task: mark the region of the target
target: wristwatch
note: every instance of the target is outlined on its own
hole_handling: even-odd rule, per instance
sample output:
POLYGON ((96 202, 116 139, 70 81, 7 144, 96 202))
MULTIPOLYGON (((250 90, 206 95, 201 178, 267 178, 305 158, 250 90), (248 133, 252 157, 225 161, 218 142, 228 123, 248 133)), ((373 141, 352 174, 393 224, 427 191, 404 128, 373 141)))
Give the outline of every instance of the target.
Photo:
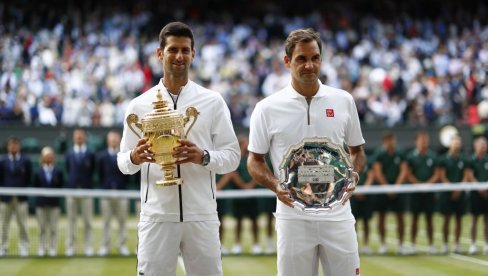
POLYGON ((210 162, 210 156, 208 151, 206 150, 203 151, 202 161, 201 165, 203 166, 207 166, 210 162))

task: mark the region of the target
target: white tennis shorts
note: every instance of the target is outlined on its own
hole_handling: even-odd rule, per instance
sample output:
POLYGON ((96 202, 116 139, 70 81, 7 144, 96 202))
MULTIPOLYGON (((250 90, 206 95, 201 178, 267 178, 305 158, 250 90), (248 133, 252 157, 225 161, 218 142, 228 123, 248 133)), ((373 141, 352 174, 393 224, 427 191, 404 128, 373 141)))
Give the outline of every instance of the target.
POLYGON ((137 276, 157 276, 176 275, 176 270, 179 252, 181 252, 186 272, 186 275, 213 275, 218 276, 222 275, 222 267, 219 234, 220 221, 199 221, 197 222, 139 222, 138 231, 137 276))
POLYGON ((338 221, 317 221, 277 219, 276 223, 278 255, 278 276, 314 276, 318 275, 318 261, 320 260, 324 271, 324 275, 331 276, 353 276, 360 275, 360 265, 357 240, 354 220, 338 221))

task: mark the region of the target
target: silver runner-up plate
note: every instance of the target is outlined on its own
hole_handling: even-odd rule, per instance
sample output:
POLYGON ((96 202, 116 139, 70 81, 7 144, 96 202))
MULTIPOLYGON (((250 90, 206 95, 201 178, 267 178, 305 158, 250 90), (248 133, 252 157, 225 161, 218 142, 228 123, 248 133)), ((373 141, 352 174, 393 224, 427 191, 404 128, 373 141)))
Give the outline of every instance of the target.
POLYGON ((342 146, 334 143, 328 138, 322 137, 315 137, 311 138, 305 138, 299 143, 290 147, 284 157, 280 165, 280 182, 283 189, 288 190, 294 200, 294 206, 306 213, 315 214, 326 212, 345 201, 347 188, 353 184, 353 170, 351 161, 348 155, 342 146))

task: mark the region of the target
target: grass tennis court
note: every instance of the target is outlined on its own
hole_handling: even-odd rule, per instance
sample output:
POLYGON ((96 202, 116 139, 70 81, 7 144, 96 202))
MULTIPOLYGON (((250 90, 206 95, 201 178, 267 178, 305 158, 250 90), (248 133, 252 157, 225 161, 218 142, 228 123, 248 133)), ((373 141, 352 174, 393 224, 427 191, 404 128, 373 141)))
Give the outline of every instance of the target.
MULTIPOLYGON (((455 254, 428 256, 423 250, 426 243, 425 239, 424 224, 421 219, 418 246, 419 254, 414 256, 398 256, 393 253, 383 256, 376 255, 368 256, 361 255, 361 275, 367 275, 488 275, 488 255, 459 255, 455 254)), ((1 275, 31 275, 35 276, 80 275, 135 275, 136 256, 124 257, 113 257, 89 257, 67 258, 63 257, 49 258, 29 257, 31 258, 6 257, 0 259, 1 275)), ((227 256, 223 257, 224 275, 276 275, 276 256, 263 256, 241 255, 243 256, 227 256)), ((393 217, 388 217, 388 243, 391 252, 395 252, 397 242, 394 230, 395 228, 393 217)), ((225 222, 227 229, 224 243, 229 249, 232 244, 235 221, 231 218, 226 218, 225 222)), ((463 227, 462 249, 467 250, 470 243, 468 234, 469 218, 465 217, 463 227)), ((375 251, 378 247, 378 238, 376 230, 376 222, 373 218, 372 225, 371 248, 375 251)), ((244 249, 249 251, 250 243, 249 221, 245 221, 244 226, 246 230, 243 237, 244 249)), ((436 232, 435 237, 437 248, 441 243, 440 227, 441 221, 440 216, 435 216, 436 232)), ((130 237, 129 242, 130 248, 135 248, 135 217, 130 224, 130 237)), ((95 238, 99 239, 99 223, 95 223, 95 238)), ((15 227, 12 227, 11 239, 16 239, 15 227)), ((361 246, 361 224, 358 224, 358 230, 361 246)), ((183 271, 179 265, 178 275, 184 275, 183 271)), ((259 222, 264 225, 264 216, 259 222)), ((407 217, 407 226, 411 220, 407 217)), ((31 234, 35 233, 35 229, 31 229, 31 234)), ((31 253, 35 254, 35 250, 31 248, 31 253)), ((264 237, 264 231, 260 234, 264 237)), ((63 246, 62 241, 59 246, 63 246)), ((479 235, 482 233, 480 228, 479 235)))
MULTIPOLYGON (((97 257, 89 258, 32 258, 28 259, 10 258, 0 260, 1 275, 25 275, 46 276, 69 275, 75 276, 94 275, 135 275, 135 266, 136 262, 134 257, 111 257, 101 258, 97 257)), ((425 256, 361 256, 361 275, 477 275, 487 275, 488 267, 488 257, 468 257, 484 262, 484 265, 447 256, 425 256)), ((224 275, 276 275, 276 256, 228 256, 223 258, 224 275)), ((180 267, 177 275, 184 275, 180 267)))

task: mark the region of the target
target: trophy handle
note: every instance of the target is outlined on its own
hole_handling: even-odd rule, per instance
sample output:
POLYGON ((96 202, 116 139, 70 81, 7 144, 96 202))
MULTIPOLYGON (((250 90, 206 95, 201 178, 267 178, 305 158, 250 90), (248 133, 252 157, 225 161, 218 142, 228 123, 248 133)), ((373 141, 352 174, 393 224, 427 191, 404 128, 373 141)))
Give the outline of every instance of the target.
POLYGON ((184 135, 186 139, 186 137, 187 135, 195 123, 198 117, 199 113, 196 108, 192 107, 188 107, 186 110, 186 116, 184 119, 184 125, 185 125, 189 122, 190 118, 190 117, 194 117, 193 121, 192 122, 186 131, 184 135))
POLYGON ((347 185, 345 187, 346 189, 350 187, 353 182, 354 184, 354 180, 352 180, 353 176, 353 170, 352 168, 348 168, 346 171, 346 175, 345 177, 347 180, 347 185))
POLYGON ((141 132, 143 132, 142 125, 139 121, 139 119, 137 115, 133 113, 129 115, 128 116, 126 119, 128 126, 133 133, 140 139, 142 138, 135 130, 132 126, 133 123, 141 132))

